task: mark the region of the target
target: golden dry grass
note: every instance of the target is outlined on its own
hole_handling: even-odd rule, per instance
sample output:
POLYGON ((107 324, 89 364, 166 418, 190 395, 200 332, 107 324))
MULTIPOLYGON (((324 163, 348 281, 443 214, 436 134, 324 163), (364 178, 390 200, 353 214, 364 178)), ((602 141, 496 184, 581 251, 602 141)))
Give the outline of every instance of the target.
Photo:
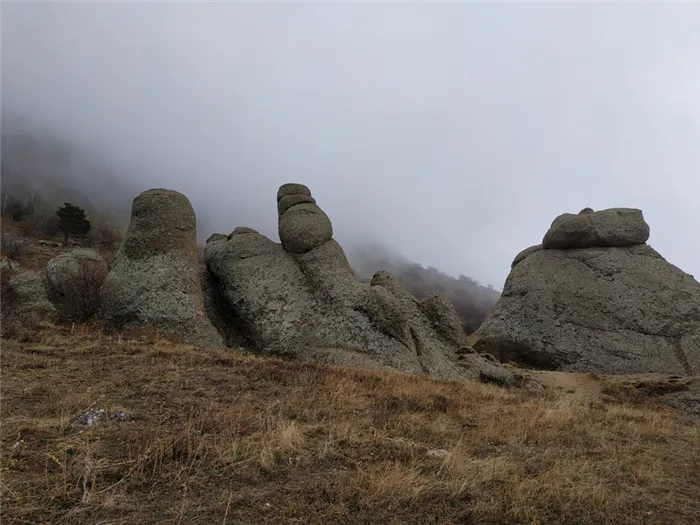
POLYGON ((37 333, 33 341, 2 343, 2 524, 262 524, 266 523, 439 524, 700 524, 700 425, 670 410, 649 404, 604 403, 475 383, 444 382, 419 377, 254 357, 233 351, 208 351, 157 341, 126 341, 52 328, 37 333), (130 422, 101 424, 88 428, 73 426, 72 417, 92 406, 124 410, 135 417, 130 422))

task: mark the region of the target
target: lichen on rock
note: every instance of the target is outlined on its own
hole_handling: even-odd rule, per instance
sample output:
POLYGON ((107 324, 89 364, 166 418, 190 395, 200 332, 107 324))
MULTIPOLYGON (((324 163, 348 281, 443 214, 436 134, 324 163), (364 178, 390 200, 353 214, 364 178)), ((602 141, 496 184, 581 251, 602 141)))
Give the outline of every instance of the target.
POLYGON ((213 347, 223 347, 222 339, 205 313, 203 299, 199 264, 197 259, 196 220, 193 208, 185 196, 175 191, 164 189, 152 189, 142 193, 133 202, 130 224, 124 240, 105 283, 105 304, 103 310, 103 320, 117 329, 149 324, 165 335, 189 344, 213 347))
POLYGON ((464 332, 452 306, 445 298, 435 297, 420 303, 389 273, 377 272, 369 286, 357 279, 342 248, 334 239, 331 221, 318 205, 306 185, 285 183, 278 191, 277 204, 280 245, 254 230, 238 227, 227 237, 217 235, 210 237, 205 249, 205 261, 209 271, 219 285, 221 294, 228 306, 236 314, 257 351, 276 354, 280 353, 344 364, 392 368, 411 373, 425 373, 444 378, 482 378, 495 375, 487 370, 501 369, 504 384, 512 380, 513 373, 498 365, 476 356, 468 362, 458 360, 457 351, 464 343, 464 332))

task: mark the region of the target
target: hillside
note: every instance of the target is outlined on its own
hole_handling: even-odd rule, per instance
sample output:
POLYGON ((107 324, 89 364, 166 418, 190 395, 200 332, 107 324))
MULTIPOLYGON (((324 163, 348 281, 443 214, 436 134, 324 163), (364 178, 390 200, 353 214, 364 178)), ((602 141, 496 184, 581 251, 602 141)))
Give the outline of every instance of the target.
POLYGON ((84 150, 74 143, 23 120, 15 115, 3 116, 2 131, 0 135, 0 146, 2 189, 1 199, 2 211, 6 213, 13 208, 26 209, 33 219, 51 217, 56 208, 68 199, 87 210, 88 214, 123 226, 127 224, 131 193, 122 182, 124 178, 115 173, 102 159, 88 151, 84 150))
POLYGON ((2 471, 3 523, 95 524, 100 523, 177 523, 530 524, 695 524, 700 513, 700 427, 679 414, 646 400, 634 405, 618 401, 604 379, 587 376, 588 392, 570 384, 566 390, 504 389, 474 382, 445 382, 428 378, 254 357, 234 350, 205 350, 169 344, 148 333, 132 340, 104 336, 85 327, 46 327, 3 342, 1 395, 3 400, 2 471), (74 420, 89 409, 113 411, 120 418, 87 426, 74 420))

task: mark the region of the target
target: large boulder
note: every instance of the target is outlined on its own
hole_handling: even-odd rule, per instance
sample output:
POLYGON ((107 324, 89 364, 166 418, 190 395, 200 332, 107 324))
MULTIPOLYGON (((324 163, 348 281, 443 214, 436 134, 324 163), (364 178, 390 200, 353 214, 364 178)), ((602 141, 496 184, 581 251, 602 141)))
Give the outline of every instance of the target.
POLYGON ((0 274, 11 274, 19 270, 20 264, 8 258, 2 257, 0 260, 0 274))
MULTIPOLYGON (((663 373, 688 375, 700 373, 700 283, 667 261, 648 245, 636 242, 646 237, 648 228, 640 226, 641 214, 605 210, 585 215, 605 217, 598 224, 609 223, 596 229, 595 247, 547 250, 548 243, 523 251, 516 258, 500 299, 473 337, 475 349, 539 368, 612 374, 663 373), (604 238, 607 247, 599 246, 604 238)), ((563 223, 555 221, 553 229, 559 228, 563 223)))
POLYGON ((46 285, 49 298, 57 307, 62 316, 70 319, 85 320, 93 315, 100 306, 102 288, 108 273, 108 265, 99 253, 94 250, 85 248, 77 248, 68 252, 64 252, 49 260, 46 269, 46 285))
POLYGON ((446 300, 436 296, 420 302, 387 272, 378 272, 370 284, 361 283, 355 275, 341 247, 332 237, 332 226, 329 218, 316 203, 307 187, 299 184, 284 184, 277 194, 280 245, 250 228, 236 228, 229 236, 212 235, 205 246, 205 262, 225 301, 248 341, 260 352, 319 359, 341 364, 387 367, 411 373, 427 373, 438 377, 455 379, 472 377, 501 384, 512 382, 513 374, 504 368, 477 355, 458 355, 458 350, 465 345, 465 337, 455 311, 446 300))
POLYGON ((68 252, 61 253, 49 261, 46 265, 46 285, 49 296, 58 298, 70 296, 72 291, 82 280, 89 279, 101 287, 107 277, 108 269, 107 264, 100 254, 94 250, 87 248, 76 248, 68 252))
POLYGON ((197 254, 196 233, 196 220, 193 208, 187 198, 180 193, 165 189, 152 189, 142 193, 133 202, 130 225, 105 283, 103 317, 108 324, 118 329, 149 325, 165 335, 188 344, 210 347, 223 347, 222 339, 205 313, 197 254))
POLYGON ((591 208, 586 208, 576 215, 567 213, 556 218, 545 235, 542 244, 543 248, 558 248, 563 249, 574 248, 607 247, 615 246, 619 247, 643 244, 648 240, 650 232, 649 226, 645 221, 641 210, 628 208, 616 208, 603 210, 595 212, 591 208))
POLYGON ((11 297, 4 296, 1 300, 10 302, 9 314, 20 318, 51 322, 56 320, 57 312, 47 295, 45 280, 43 275, 30 271, 20 271, 11 273, 8 278, 8 285, 7 292, 11 297))

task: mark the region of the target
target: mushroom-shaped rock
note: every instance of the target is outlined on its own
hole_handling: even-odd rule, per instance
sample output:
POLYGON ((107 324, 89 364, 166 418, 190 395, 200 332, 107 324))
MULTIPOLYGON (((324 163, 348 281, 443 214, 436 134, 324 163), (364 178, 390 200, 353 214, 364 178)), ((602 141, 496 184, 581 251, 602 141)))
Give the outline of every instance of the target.
POLYGON ((229 238, 214 237, 205 247, 205 262, 210 273, 219 286, 222 297, 244 330, 246 337, 259 352, 289 354, 312 359, 322 359, 341 364, 387 367, 411 373, 425 373, 444 378, 483 378, 487 370, 500 369, 506 378, 514 376, 508 370, 477 356, 469 363, 458 361, 457 350, 463 343, 464 335, 452 306, 444 299, 436 298, 420 303, 387 272, 377 273, 370 285, 360 282, 355 275, 342 248, 332 237, 332 226, 329 219, 316 203, 307 187, 299 184, 286 184, 279 188, 277 199, 280 245, 252 230, 237 227, 229 238))
POLYGON ((185 196, 175 191, 164 189, 152 189, 142 193, 133 202, 130 225, 105 284, 105 304, 103 310, 104 320, 117 329, 150 325, 163 334, 189 344, 211 347, 223 347, 222 339, 205 313, 202 292, 200 270, 197 258, 196 220, 193 208, 185 196))

